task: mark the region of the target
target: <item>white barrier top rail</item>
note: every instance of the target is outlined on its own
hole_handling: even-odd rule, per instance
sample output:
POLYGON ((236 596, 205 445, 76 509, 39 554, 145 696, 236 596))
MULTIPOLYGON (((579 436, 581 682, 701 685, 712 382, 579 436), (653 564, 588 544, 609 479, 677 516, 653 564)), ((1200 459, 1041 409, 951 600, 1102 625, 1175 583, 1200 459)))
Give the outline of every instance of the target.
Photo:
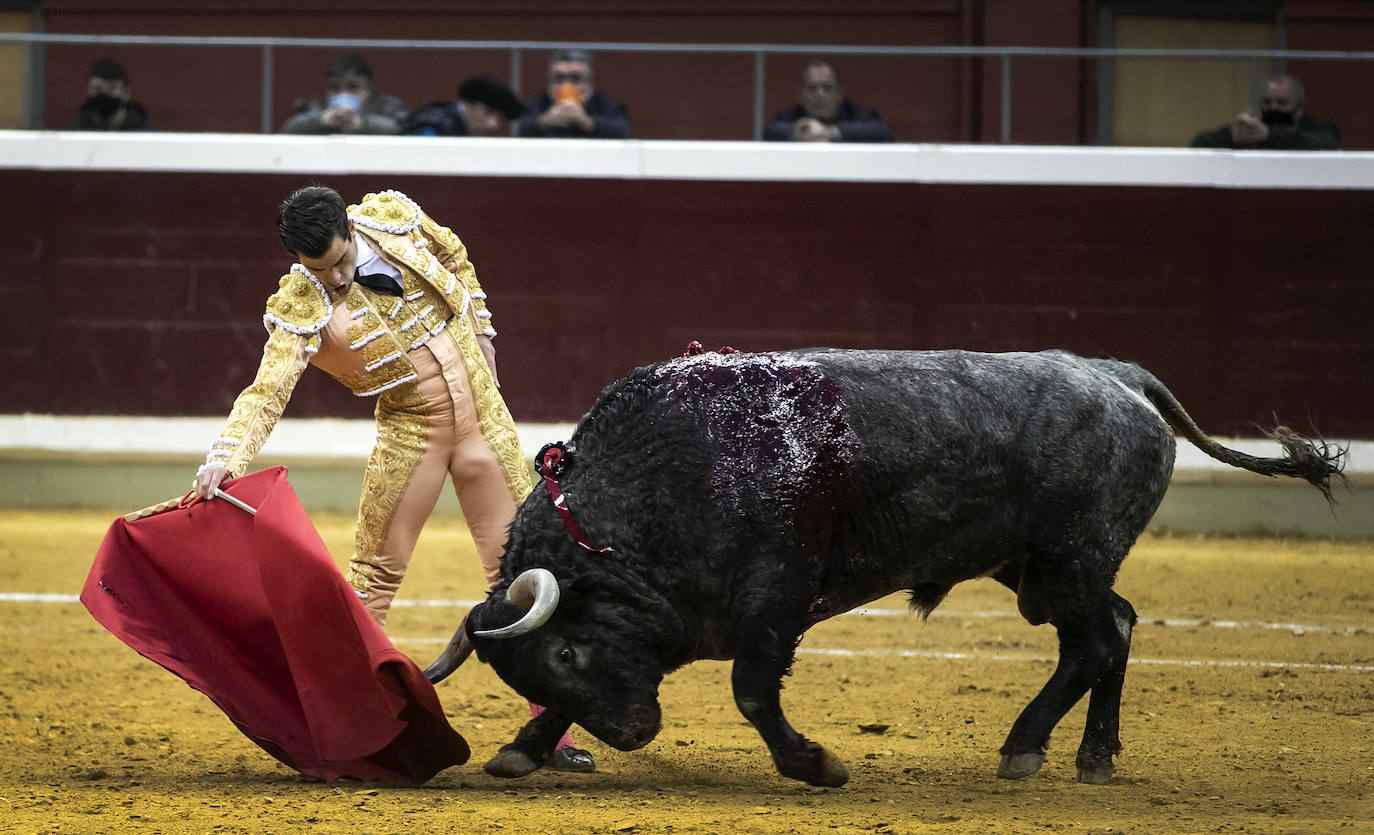
POLYGON ((1201 187, 1205 188, 1374 190, 1374 152, 1290 152, 1060 146, 962 145, 946 144, 832 145, 714 141, 513 139, 169 133, 126 134, 53 131, 0 131, 0 169, 91 171, 399 175, 745 181, 860 182, 1037 185, 1201 187))

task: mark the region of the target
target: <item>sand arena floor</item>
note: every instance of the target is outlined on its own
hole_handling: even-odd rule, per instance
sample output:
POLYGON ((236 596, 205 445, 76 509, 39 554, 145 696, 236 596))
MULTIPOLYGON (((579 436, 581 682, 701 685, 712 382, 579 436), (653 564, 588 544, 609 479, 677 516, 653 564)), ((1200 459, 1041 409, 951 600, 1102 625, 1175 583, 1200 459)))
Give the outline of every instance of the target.
MULTIPOLYGON (((528 717, 524 704, 484 666, 471 662, 438 689, 452 722, 472 743, 474 758, 418 788, 310 781, 281 765, 243 738, 209 701, 102 630, 74 599, 113 513, 13 512, 0 514, 0 832, 301 832, 894 833, 917 832, 1374 832, 1374 544, 1183 538, 1144 538, 1126 563, 1116 588, 1141 612, 1122 709, 1123 751, 1113 783, 1103 788, 1076 784, 1072 759, 1083 724, 1083 704, 1061 722, 1043 771, 1018 783, 996 779, 997 749, 1016 715, 1049 675, 1056 642, 1050 627, 1032 628, 1014 616, 1014 598, 990 580, 966 584, 927 622, 900 614, 847 615, 808 632, 782 701, 793 724, 846 761, 852 780, 841 789, 816 789, 778 777, 759 739, 734 708, 726 662, 701 662, 669 677, 662 688, 665 730, 641 752, 618 753, 581 734, 601 770, 588 776, 543 771, 514 782, 487 777, 479 767, 528 717)), ((405 602, 471 600, 482 592, 476 559, 461 523, 438 519, 427 528, 402 595, 405 602)), ((423 665, 435 656, 464 610, 450 604, 399 606, 388 625, 394 642, 423 665)), ((349 553, 352 519, 324 516, 315 520, 333 554, 349 553)), ((894 595, 874 607, 900 611, 904 602, 894 595)))

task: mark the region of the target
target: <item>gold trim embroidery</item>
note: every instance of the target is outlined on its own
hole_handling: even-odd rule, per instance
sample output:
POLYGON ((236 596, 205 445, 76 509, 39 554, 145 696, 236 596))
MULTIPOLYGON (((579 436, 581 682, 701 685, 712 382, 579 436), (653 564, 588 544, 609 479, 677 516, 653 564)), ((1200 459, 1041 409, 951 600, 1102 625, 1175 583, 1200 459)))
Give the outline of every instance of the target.
POLYGON ((383 364, 392 360, 402 357, 403 353, 393 340, 384 340, 378 339, 364 346, 361 350, 365 368, 369 371, 374 371, 383 364))
POLYGON ((376 407, 377 437, 364 474, 355 539, 355 549, 345 578, 357 591, 368 592, 375 569, 378 551, 388 535, 401 500, 426 447, 426 419, 423 413, 423 399, 416 385, 407 384, 380 398, 376 407))
POLYGON ((279 280, 279 289, 268 298, 263 322, 270 330, 275 325, 301 335, 315 332, 323 328, 332 313, 332 306, 323 287, 311 276, 293 270, 279 280))
POLYGON ((400 192, 393 190, 387 190, 380 193, 372 193, 365 195, 358 205, 348 207, 347 212, 350 218, 360 225, 392 234, 404 234, 412 232, 418 224, 418 220, 422 213, 418 204, 400 192))
POLYGON ((282 414, 296 384, 308 363, 308 339, 281 328, 275 328, 269 335, 255 380, 237 397, 219 438, 238 442, 224 466, 232 473, 240 476, 265 442, 282 414))

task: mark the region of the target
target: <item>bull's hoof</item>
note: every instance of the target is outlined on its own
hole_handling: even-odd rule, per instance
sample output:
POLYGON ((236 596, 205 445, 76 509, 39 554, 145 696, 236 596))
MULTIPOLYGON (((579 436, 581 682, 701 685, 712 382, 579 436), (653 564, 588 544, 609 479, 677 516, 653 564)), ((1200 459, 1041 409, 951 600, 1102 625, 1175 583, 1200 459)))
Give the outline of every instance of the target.
POLYGON ((525 776, 541 768, 541 763, 517 749, 507 747, 499 750, 497 754, 483 766, 485 772, 495 777, 510 778, 516 778, 525 776))
POLYGON ((593 772, 597 769, 590 753, 582 749, 570 747, 556 748, 551 757, 551 764, 555 770, 566 772, 575 772, 584 773, 593 772))
POLYGON ((832 787, 838 787, 844 785, 849 779, 848 771, 844 764, 827 750, 822 749, 823 756, 820 773, 815 779, 809 779, 807 782, 813 785, 832 787))
POLYGON ((1020 779, 1029 776, 1039 770, 1045 761, 1045 755, 1040 753, 1023 753, 1012 755, 1003 755, 998 768, 998 777, 1005 779, 1020 779))
POLYGON ((836 787, 844 785, 849 779, 848 771, 842 762, 823 747, 808 741, 803 749, 792 757, 782 759, 774 757, 775 766, 783 776, 817 786, 836 787))
POLYGON ((1095 747, 1080 748, 1075 760, 1077 768, 1077 781, 1084 784, 1101 785, 1107 784, 1113 775, 1115 767, 1113 754, 1121 749, 1118 744, 1115 748, 1106 749, 1095 747))
POLYGON ((1084 784, 1101 785, 1107 784, 1113 775, 1115 768, 1112 753, 1086 753, 1081 750, 1076 758, 1077 774, 1077 781, 1084 784))

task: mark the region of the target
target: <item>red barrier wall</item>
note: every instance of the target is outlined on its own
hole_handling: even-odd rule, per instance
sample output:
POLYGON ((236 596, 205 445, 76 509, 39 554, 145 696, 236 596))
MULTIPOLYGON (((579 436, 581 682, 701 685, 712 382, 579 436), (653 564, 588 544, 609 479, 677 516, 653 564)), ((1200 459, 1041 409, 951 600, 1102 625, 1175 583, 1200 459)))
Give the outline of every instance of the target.
MULTIPOLYGON (((1138 187, 328 176, 347 197, 390 186, 406 192, 464 239, 492 301, 504 390, 518 420, 576 420, 603 386, 635 365, 680 353, 690 339, 757 351, 807 345, 1005 350, 1057 347, 1139 361, 1162 378, 1210 433, 1252 436, 1273 414, 1305 430, 1311 421, 1329 437, 1374 438, 1373 242, 1367 234, 1374 192, 1138 187)), ((6 193, 24 195, 19 211, 0 227, 0 249, 11 256, 0 278, 0 349, 8 367, 0 386, 0 412, 222 415, 253 374, 262 340, 261 303, 290 264, 272 229, 278 200, 312 178, 300 175, 12 170, 4 173, 6 193)), ((314 369, 306 374, 287 415, 364 417, 370 408, 314 369)))

